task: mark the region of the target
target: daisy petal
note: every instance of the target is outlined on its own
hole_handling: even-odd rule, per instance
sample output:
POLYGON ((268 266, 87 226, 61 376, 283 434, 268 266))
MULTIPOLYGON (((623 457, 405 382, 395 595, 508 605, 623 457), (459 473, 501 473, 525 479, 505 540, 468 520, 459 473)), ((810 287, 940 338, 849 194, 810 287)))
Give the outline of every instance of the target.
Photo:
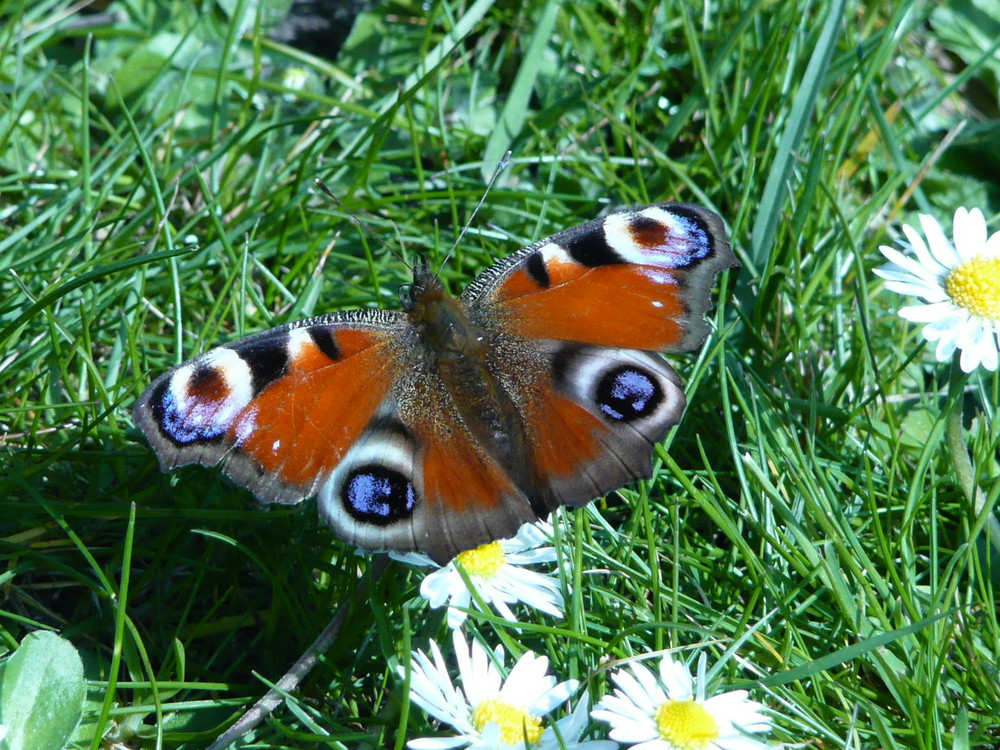
POLYGON ((954 246, 961 261, 969 260, 982 255, 987 239, 987 228, 984 215, 978 207, 968 210, 960 206, 955 213, 953 227, 954 246))
POLYGON ((919 219, 930 250, 935 259, 945 268, 949 269, 954 267, 959 262, 959 258, 952 244, 948 239, 940 223, 932 216, 925 214, 920 214, 919 219))
POLYGON ((667 696, 659 686, 655 684, 651 674, 641 664, 630 665, 630 671, 620 671, 613 675, 612 679, 618 687, 622 696, 637 706, 650 713, 660 704, 666 700, 667 696))
MULTIPOLYGON (((956 349, 956 344, 954 338, 950 336, 944 336, 939 339, 935 352, 935 358, 940 362, 945 362, 949 360, 956 349)), ((930 326, 924 328, 925 337, 929 340, 933 340, 926 333, 930 326)))
POLYGON ((463 736, 452 736, 454 737, 430 738, 419 738, 407 742, 407 747, 413 750, 448 750, 468 745, 470 740, 463 736))
POLYGON ((660 738, 655 729, 655 725, 645 727, 633 724, 628 724, 613 728, 608 735, 613 741, 621 743, 630 744, 645 742, 660 738))
POLYGON ((981 364, 981 357, 979 349, 974 346, 968 346, 961 349, 960 362, 960 366, 963 372, 970 373, 976 369, 981 364))
POLYGON ((989 237, 983 248, 983 255, 987 258, 993 258, 1000 257, 1000 230, 989 237))
POLYGON ((689 700, 693 695, 693 682, 689 670, 681 663, 672 659, 668 653, 660 663, 660 677, 667 690, 668 695, 671 700, 689 700))
POLYGON ((529 707, 528 712, 534 715, 541 716, 545 716, 558 706, 566 702, 577 689, 579 683, 575 680, 569 680, 553 686, 549 691, 535 699, 529 707))
POLYGON ((885 285, 888 290, 904 295, 920 297, 931 303, 941 301, 948 298, 943 289, 931 287, 924 283, 913 280, 906 281, 887 281, 885 285))
POLYGON ((900 270, 913 276, 937 284, 940 273, 914 259, 909 257, 889 246, 880 246, 879 250, 888 260, 900 270))
POLYGON ((911 247, 915 253, 920 264, 930 272, 939 276, 945 274, 949 267, 940 263, 930 251, 922 236, 910 225, 904 224, 902 228, 905 236, 911 247))
POLYGON ((658 738, 650 741, 635 745, 630 750, 675 750, 675 746, 658 738))
POLYGON ((901 318, 914 322, 923 323, 930 323, 951 315, 954 309, 953 304, 949 302, 939 302, 931 304, 908 306, 899 309, 898 314, 901 318))
POLYGON ((996 372, 1000 366, 1000 347, 993 345, 988 345, 983 347, 982 354, 981 366, 991 372, 996 372))

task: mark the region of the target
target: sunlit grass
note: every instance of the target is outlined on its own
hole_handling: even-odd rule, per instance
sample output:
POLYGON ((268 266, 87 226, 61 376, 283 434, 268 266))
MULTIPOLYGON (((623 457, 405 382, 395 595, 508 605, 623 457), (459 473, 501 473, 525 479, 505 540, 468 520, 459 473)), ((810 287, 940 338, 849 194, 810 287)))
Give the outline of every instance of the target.
MULTIPOLYGON (((323 661, 295 695, 255 736, 255 747, 385 747, 437 731, 405 698, 394 667, 433 638, 446 645, 444 615, 421 604, 417 574, 394 564, 387 579, 367 580, 368 560, 333 538, 317 519, 314 506, 263 508, 211 468, 190 467, 164 476, 131 420, 131 405, 153 376, 219 342, 311 315, 358 306, 398 307, 397 290, 417 253, 442 260, 483 194, 485 180, 506 148, 514 155, 441 275, 456 293, 494 258, 619 205, 674 199, 707 204, 725 217, 743 268, 730 274, 715 312, 717 331, 701 354, 674 358, 691 402, 682 425, 667 439, 654 480, 557 520, 569 597, 563 622, 525 613, 523 631, 473 613, 469 626, 487 641, 547 653, 559 678, 585 680, 595 699, 609 689, 601 661, 701 642, 738 655, 719 677, 729 686, 743 684, 778 713, 773 742, 847 748, 995 748, 999 741, 995 565, 944 449, 947 371, 921 350, 917 331, 896 318, 871 271, 900 222, 918 210, 948 218, 958 204, 981 206, 996 230, 998 113, 996 39, 1000 19, 927 4, 715 4, 709 12, 686 3, 580 4, 486 2, 377 5, 358 20, 344 49, 330 62, 269 41, 251 5, 109 5, 128 19, 88 26, 67 2, 0 4, 0 549, 5 556, 0 636, 9 650, 34 628, 55 628, 80 649, 92 688, 78 746, 96 748, 102 735, 127 747, 204 747, 298 658, 340 605, 362 595, 323 661), (313 187, 319 177, 367 229, 313 187)), ((997 502, 1000 379, 979 375, 966 392, 968 445, 990 508, 997 502)))

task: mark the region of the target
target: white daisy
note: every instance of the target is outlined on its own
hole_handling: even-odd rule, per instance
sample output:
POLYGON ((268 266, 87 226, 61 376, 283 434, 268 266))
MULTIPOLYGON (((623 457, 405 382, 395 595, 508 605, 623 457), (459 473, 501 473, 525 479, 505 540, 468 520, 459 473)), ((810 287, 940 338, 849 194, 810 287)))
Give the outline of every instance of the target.
MULTIPOLYGON (((445 737, 416 739, 407 743, 410 750, 447 750, 451 748, 469 747, 475 750, 501 750, 530 747, 548 750, 607 750, 614 747, 613 743, 578 740, 587 723, 586 708, 577 710, 549 727, 544 727, 542 718, 569 698, 579 684, 574 680, 559 682, 547 673, 548 659, 528 651, 521 656, 504 680, 502 676, 503 650, 498 646, 491 655, 475 640, 469 647, 461 630, 454 630, 453 640, 462 686, 461 691, 452 684, 447 666, 436 643, 430 643, 431 657, 419 650, 411 655, 410 699, 435 718, 451 726, 461 734, 445 737)), ((400 676, 405 677, 406 669, 398 666, 400 676)))
MULTIPOLYGON (((447 565, 427 575, 420 586, 420 593, 434 609, 448 604, 448 626, 455 629, 464 623, 473 598, 458 567, 462 567, 481 598, 488 605, 492 605, 506 620, 517 621, 509 605, 519 602, 556 617, 561 617, 564 602, 558 579, 522 567, 533 564, 556 561, 556 550, 546 544, 552 530, 551 523, 525 524, 513 539, 492 542, 460 554, 447 565)), ((403 555, 391 553, 394 559, 422 566, 437 566, 427 556, 414 553, 403 555)))
POLYGON ((920 224, 926 239, 914 228, 904 224, 903 230, 913 255, 906 254, 888 246, 881 246, 880 251, 890 262, 874 272, 886 281, 886 288, 902 294, 920 297, 925 302, 900 309, 901 318, 925 324, 922 335, 929 341, 937 341, 935 355, 939 362, 949 360, 957 348, 961 350, 960 367, 967 374, 981 365, 989 371, 997 371, 1000 348, 1000 231, 988 237, 984 214, 977 208, 970 210, 960 207, 954 214, 953 241, 949 240, 939 223, 932 216, 920 215, 920 224))
POLYGON ((617 670, 610 677, 618 689, 600 700, 592 712, 592 717, 611 724, 610 738, 620 743, 633 745, 632 750, 756 750, 769 747, 767 743, 748 734, 767 732, 771 726, 771 719, 761 713, 762 704, 748 699, 748 693, 742 690, 732 691, 705 698, 705 658, 700 658, 697 682, 693 680, 687 667, 666 654, 659 664, 659 680, 648 668, 638 663, 630 664, 628 670, 617 670))

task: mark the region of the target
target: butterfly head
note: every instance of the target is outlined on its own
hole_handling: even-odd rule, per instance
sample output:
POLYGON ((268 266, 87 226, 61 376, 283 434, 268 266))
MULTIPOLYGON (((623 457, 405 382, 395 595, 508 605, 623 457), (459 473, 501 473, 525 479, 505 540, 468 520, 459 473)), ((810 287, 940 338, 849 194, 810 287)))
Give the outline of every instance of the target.
POLYGON ((422 307, 449 296, 438 276, 432 271, 425 256, 420 256, 413 270, 413 282, 400 286, 399 293, 402 307, 405 312, 412 314, 422 307))
POLYGON ((420 257, 413 270, 413 281, 399 288, 402 307, 427 352, 440 357, 456 356, 460 358, 470 353, 469 346, 482 339, 469 317, 469 311, 463 302, 449 293, 441 280, 430 268, 425 258, 420 257))

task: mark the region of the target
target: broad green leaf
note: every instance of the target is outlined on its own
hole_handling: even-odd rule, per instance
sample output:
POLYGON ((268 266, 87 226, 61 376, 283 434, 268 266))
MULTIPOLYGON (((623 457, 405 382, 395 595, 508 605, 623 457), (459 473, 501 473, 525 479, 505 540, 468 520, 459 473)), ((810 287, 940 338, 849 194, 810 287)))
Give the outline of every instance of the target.
POLYGON ((70 642, 49 631, 36 631, 26 636, 17 651, 0 665, 0 724, 6 729, 6 735, 0 742, 0 750, 62 750, 81 718, 86 689, 80 656, 70 642))

